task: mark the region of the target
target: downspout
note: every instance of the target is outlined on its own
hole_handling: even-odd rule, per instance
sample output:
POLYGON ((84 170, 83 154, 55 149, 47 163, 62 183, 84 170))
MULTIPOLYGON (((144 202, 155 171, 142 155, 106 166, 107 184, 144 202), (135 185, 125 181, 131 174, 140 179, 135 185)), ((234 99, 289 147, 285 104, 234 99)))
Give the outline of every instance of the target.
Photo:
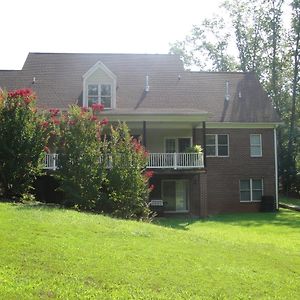
POLYGON ((279 207, 278 190, 278 166, 277 149, 277 139, 276 126, 274 129, 274 156, 275 174, 275 192, 276 208, 278 211, 279 207))

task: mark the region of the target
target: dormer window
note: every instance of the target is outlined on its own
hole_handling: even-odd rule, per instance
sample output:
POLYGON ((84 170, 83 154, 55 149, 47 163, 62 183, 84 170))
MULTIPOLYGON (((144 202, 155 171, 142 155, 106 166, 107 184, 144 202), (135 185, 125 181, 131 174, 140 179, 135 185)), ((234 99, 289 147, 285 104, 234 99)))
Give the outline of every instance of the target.
POLYGON ((83 76, 83 107, 89 107, 95 104, 102 104, 104 107, 104 109, 112 109, 116 108, 116 98, 117 82, 117 78, 115 74, 105 66, 102 62, 99 61, 89 69, 83 76))
POLYGON ((102 104, 106 110, 112 108, 112 89, 110 84, 89 84, 88 87, 88 106, 90 106, 93 104, 102 104))

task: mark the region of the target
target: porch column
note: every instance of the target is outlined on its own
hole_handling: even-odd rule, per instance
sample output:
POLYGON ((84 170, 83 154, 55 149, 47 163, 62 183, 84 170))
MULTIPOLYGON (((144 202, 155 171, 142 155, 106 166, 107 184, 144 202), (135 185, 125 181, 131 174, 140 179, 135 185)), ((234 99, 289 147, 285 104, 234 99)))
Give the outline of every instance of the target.
POLYGON ((203 139, 203 153, 204 165, 204 169, 206 166, 206 123, 204 120, 202 123, 203 139))
POLYGON ((192 129, 192 144, 195 145, 196 143, 196 129, 194 126, 192 129))
POLYGON ((147 146, 147 142, 146 129, 146 121, 143 121, 143 146, 146 147, 147 146))

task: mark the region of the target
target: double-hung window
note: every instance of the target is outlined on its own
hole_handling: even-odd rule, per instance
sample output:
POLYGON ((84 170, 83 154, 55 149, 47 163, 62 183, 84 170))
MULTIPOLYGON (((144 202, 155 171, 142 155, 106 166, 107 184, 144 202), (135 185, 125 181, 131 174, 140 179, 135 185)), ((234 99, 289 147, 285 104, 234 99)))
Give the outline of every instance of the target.
POLYGON ((262 141, 261 134, 250 134, 250 156, 253 157, 261 157, 262 155, 262 141))
POLYGON ((225 157, 229 156, 229 139, 228 134, 207 134, 206 137, 206 155, 214 157, 214 156, 225 157))
POLYGON ((88 87, 88 106, 90 106, 93 104, 102 104, 106 109, 111 108, 112 104, 112 92, 111 85, 109 84, 89 84, 88 87))
POLYGON ((240 201, 243 202, 254 202, 261 201, 261 200, 263 193, 263 180, 261 179, 251 179, 253 178, 245 180, 240 180, 240 201))

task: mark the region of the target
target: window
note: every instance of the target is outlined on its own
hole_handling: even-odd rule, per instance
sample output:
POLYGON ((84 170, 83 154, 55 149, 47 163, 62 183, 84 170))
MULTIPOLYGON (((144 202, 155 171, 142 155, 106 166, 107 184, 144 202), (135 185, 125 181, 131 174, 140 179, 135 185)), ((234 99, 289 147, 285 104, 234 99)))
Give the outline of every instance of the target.
POLYGON ((229 137, 228 139, 228 134, 207 134, 206 137, 206 155, 209 156, 216 156, 225 157, 229 156, 229 149, 228 144, 229 137))
POLYGON ((89 85, 88 86, 88 106, 90 106, 93 104, 101 104, 106 108, 111 108, 112 98, 111 84, 98 84, 100 85, 95 84, 91 84, 89 85))
POLYGON ((263 194, 263 180, 261 179, 250 179, 246 180, 240 180, 240 201, 243 202, 254 202, 261 201, 261 198, 263 194))
POLYGON ((181 153, 185 153, 187 149, 191 147, 191 138, 189 137, 187 138, 166 138, 165 141, 165 152, 168 153, 176 153, 174 152, 181 153))
POLYGON ((250 156, 253 157, 261 157, 262 155, 262 143, 261 134, 250 134, 250 156))

